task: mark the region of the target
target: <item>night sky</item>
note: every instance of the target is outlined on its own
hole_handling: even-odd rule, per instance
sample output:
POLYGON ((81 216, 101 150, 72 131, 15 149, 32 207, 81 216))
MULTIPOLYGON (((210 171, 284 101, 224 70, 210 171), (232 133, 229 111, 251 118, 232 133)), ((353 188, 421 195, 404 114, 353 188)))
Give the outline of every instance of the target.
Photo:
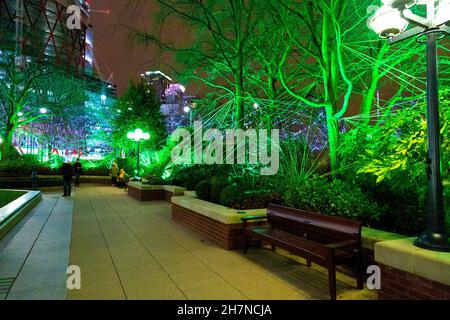
MULTIPOLYGON (((148 0, 139 12, 130 18, 130 14, 126 9, 127 0, 94 0, 92 3, 91 23, 94 28, 94 42, 96 59, 104 78, 107 78, 111 72, 114 74, 113 82, 118 85, 119 94, 126 88, 130 79, 138 79, 141 73, 147 70, 158 69, 171 75, 169 68, 165 67, 157 63, 148 64, 154 56, 155 52, 152 48, 148 48, 144 46, 134 46, 128 39, 128 30, 123 27, 124 23, 140 29, 152 28, 152 16, 156 11, 157 6, 154 0, 148 0), (110 15, 95 12, 95 10, 105 10, 110 9, 110 15)), ((163 62, 171 64, 172 62, 169 56, 163 62)), ((171 33, 172 29, 167 31, 171 33)))

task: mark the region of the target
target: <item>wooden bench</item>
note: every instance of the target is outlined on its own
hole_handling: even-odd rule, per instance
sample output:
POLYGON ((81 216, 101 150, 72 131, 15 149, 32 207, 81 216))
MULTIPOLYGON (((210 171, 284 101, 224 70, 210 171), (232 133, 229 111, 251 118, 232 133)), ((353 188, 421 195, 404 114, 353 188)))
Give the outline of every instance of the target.
POLYGON ((329 287, 331 299, 336 301, 336 265, 349 263, 353 264, 357 281, 357 288, 361 290, 363 285, 361 235, 362 223, 338 217, 326 216, 321 214, 275 205, 269 205, 267 216, 268 226, 248 227, 247 221, 265 219, 260 217, 249 217, 241 219, 244 223, 243 243, 244 253, 247 253, 248 239, 254 239, 271 245, 273 249, 280 247, 307 260, 307 266, 310 267, 312 262, 328 269, 329 287))

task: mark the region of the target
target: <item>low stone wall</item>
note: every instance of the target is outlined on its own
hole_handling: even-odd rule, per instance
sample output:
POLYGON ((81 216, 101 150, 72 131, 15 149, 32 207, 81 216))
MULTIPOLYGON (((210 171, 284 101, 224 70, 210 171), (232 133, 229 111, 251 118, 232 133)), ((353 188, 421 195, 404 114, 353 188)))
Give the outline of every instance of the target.
MULTIPOLYGON (((232 209, 195 198, 191 196, 185 196, 183 197, 174 197, 172 200, 172 219, 177 222, 204 236, 206 238, 214 242, 226 250, 236 249, 240 247, 243 231, 243 224, 240 218, 248 216, 260 216, 265 217, 267 210, 249 210, 241 211, 232 209)), ((258 225, 265 224, 265 221, 249 223, 252 225, 258 225)))
POLYGON ((143 201, 152 201, 163 200, 169 202, 171 202, 172 197, 177 196, 183 196, 186 189, 179 187, 175 186, 163 185, 158 186, 154 185, 144 185, 140 182, 129 182, 127 187, 128 195, 138 200, 143 201))
POLYGON ((380 299, 393 300, 414 300, 425 299, 450 300, 450 253, 435 252, 415 247, 413 244, 416 238, 407 238, 403 239, 379 242, 375 245, 375 257, 376 263, 381 267, 381 289, 379 292, 380 299))
MULTIPOLYGON (((31 176, 13 176, 9 177, 3 174, 0 178, 0 189, 10 188, 17 189, 28 189, 28 190, 32 188, 31 176)), ((63 183, 62 176, 54 175, 38 175, 38 189, 53 187, 62 187, 63 183)), ((111 178, 108 176, 84 176, 82 175, 80 180, 81 184, 109 185, 111 184, 111 178)))
POLYGON ((0 209, 0 240, 23 218, 42 200, 42 192, 38 191, 30 191, 25 194, 14 201, 5 206, 0 209))
POLYGON ((382 287, 379 293, 379 299, 384 300, 450 300, 450 286, 415 275, 380 263, 379 265, 381 269, 381 281, 382 287))

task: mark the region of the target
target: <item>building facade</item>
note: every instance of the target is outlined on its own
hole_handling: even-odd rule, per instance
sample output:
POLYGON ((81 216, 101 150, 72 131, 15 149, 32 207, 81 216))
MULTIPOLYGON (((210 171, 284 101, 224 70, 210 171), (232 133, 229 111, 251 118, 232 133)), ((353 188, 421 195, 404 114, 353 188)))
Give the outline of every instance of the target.
POLYGON ((90 13, 90 0, 0 0, 0 59, 3 52, 13 53, 23 61, 34 61, 44 65, 53 66, 69 74, 87 80, 85 108, 88 115, 77 115, 67 119, 52 117, 50 122, 34 122, 19 128, 13 138, 13 144, 22 153, 28 153, 37 154, 48 149, 57 150, 59 155, 81 154, 82 151, 87 157, 90 150, 94 150, 96 158, 109 151, 107 134, 110 133, 111 108, 117 95, 117 87, 112 83, 103 81, 95 68, 93 29, 89 23, 90 13), (67 24, 68 18, 74 14, 67 11, 71 5, 76 5, 80 10, 80 26, 75 28, 69 28, 67 24), (52 136, 51 141, 42 138, 46 136, 52 136), (99 132, 104 135, 99 138, 99 132))
POLYGON ((2 50, 19 51, 22 55, 34 57, 47 63, 53 63, 57 66, 81 72, 91 69, 93 57, 87 56, 86 52, 90 53, 89 46, 92 46, 92 39, 88 39, 92 34, 89 24, 89 1, 83 0, 0 0, 0 29, 2 33, 0 40, 0 46, 2 50), (69 29, 66 22, 70 16, 66 9, 72 5, 78 5, 81 10, 81 27, 77 29, 69 29))
POLYGON ((165 103, 167 99, 166 95, 166 91, 170 86, 173 80, 168 76, 162 72, 160 71, 147 71, 146 73, 141 75, 142 80, 152 87, 162 103, 165 103))

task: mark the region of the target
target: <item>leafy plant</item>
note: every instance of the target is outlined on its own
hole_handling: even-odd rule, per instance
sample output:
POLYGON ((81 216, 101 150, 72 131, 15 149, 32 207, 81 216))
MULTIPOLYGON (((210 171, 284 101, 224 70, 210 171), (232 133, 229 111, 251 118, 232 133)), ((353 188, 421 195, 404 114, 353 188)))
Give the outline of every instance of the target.
POLYGON ((380 216, 386 209, 370 199, 358 186, 347 183, 337 179, 330 182, 325 178, 316 175, 307 179, 302 180, 294 187, 286 188, 283 194, 283 201, 285 205, 296 208, 301 209, 314 211, 329 215, 343 217, 351 219, 363 221, 368 226, 379 220, 380 216))
POLYGON ((212 185, 210 181, 208 180, 204 180, 197 184, 195 188, 197 197, 202 200, 209 201, 211 200, 211 191, 212 185))
POLYGON ((216 177, 218 176, 211 178, 211 192, 210 190, 211 201, 215 203, 219 203, 222 190, 229 185, 230 185, 230 183, 226 177, 216 177))

